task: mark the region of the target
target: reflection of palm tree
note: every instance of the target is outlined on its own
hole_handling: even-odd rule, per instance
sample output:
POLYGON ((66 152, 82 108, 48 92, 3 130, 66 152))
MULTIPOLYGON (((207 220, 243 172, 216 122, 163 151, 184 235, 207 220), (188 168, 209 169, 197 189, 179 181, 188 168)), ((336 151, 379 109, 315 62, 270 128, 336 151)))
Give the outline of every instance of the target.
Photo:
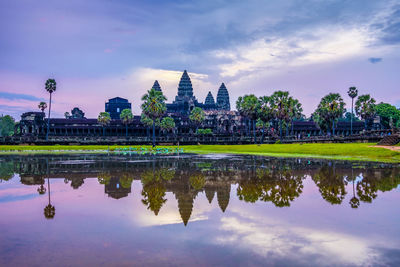
POLYGON ((37 190, 37 192, 41 195, 45 194, 46 193, 46 189, 43 184, 41 185, 40 186, 37 190))
POLYGON ((44 215, 46 219, 53 219, 55 215, 55 207, 52 205, 51 204, 50 183, 49 178, 47 178, 48 182, 48 204, 44 209, 44 215))
POLYGON ((353 188, 353 196, 350 200, 349 203, 352 208, 358 208, 360 206, 360 202, 358 198, 355 195, 355 180, 353 171, 353 167, 352 170, 352 175, 350 180, 352 180, 353 188))

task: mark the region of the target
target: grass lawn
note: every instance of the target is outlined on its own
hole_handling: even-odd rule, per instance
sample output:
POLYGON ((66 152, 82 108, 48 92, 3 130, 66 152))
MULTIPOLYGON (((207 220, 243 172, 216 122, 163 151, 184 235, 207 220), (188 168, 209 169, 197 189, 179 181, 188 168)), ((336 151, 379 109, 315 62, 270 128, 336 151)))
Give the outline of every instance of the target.
MULTIPOLYGON (((349 143, 343 144, 339 143, 331 144, 282 144, 260 145, 205 145, 181 146, 186 153, 200 153, 204 154, 211 153, 250 154, 278 157, 297 157, 324 158, 346 160, 377 161, 384 162, 400 163, 400 152, 382 148, 370 147, 376 144, 370 143, 349 143)), ((116 148, 130 147, 128 146, 109 146, 103 145, 81 146, 65 146, 57 145, 55 146, 0 146, 0 154, 15 154, 50 153, 103 153, 109 149, 113 150, 116 148)), ((138 146, 130 146, 138 148, 138 146)))

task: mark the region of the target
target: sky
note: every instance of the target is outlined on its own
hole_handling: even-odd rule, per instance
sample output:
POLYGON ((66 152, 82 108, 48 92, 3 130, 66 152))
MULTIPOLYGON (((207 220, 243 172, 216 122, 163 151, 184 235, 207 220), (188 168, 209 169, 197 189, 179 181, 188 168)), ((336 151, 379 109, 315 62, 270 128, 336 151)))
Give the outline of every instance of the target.
POLYGON ((228 88, 232 109, 239 96, 246 94, 269 95, 278 90, 287 90, 303 104, 304 113, 308 116, 314 111, 322 97, 331 92, 340 93, 350 109, 351 102, 346 92, 350 86, 356 86, 361 94, 371 94, 378 102, 386 102, 400 107, 400 0, 285 0, 253 0, 239 1, 231 0, 175 1, 95 0, 44 1, 40 0, 0 0, 0 114, 9 114, 19 120, 21 113, 28 111, 39 111, 37 106, 40 101, 48 101, 48 95, 44 88, 45 81, 50 77, 57 80, 57 91, 53 94, 52 115, 61 118, 65 112, 79 106, 85 113, 87 117, 94 118, 101 112, 107 99, 118 96, 126 98, 131 102, 134 114, 140 114, 141 97, 158 80, 169 102, 173 102, 183 70, 187 70, 192 80, 195 96, 202 103, 208 92, 212 92, 215 98, 220 85, 223 81, 228 88))

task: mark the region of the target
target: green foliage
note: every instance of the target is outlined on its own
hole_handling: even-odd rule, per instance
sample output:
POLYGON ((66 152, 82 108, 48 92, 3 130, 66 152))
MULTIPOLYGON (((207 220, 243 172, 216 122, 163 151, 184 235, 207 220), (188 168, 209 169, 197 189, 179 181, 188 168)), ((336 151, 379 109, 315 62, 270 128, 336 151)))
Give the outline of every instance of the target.
POLYGON ((55 79, 48 79, 45 84, 45 88, 47 92, 51 94, 52 93, 56 91, 56 83, 55 79))
POLYGON ((142 113, 141 116, 141 124, 142 122, 145 126, 150 127, 153 125, 153 120, 151 119, 147 116, 145 115, 147 114, 142 113))
POLYGON ((128 173, 124 173, 126 174, 123 174, 119 181, 120 181, 121 187, 126 188, 130 188, 133 180, 134 180, 134 177, 130 174, 128 173))
POLYGON ((100 112, 100 113, 97 120, 99 121, 97 122, 103 126, 105 126, 109 124, 111 120, 110 114, 107 112, 100 112))
POLYGON ((173 118, 169 117, 164 117, 161 121, 160 126, 162 130, 170 131, 171 130, 175 128, 175 122, 173 118))
POLYGON ((267 128, 271 125, 270 124, 268 121, 265 122, 260 118, 258 119, 257 119, 256 123, 256 127, 259 129, 267 128))
POLYGON ((197 124, 201 124, 205 119, 205 114, 203 110, 204 109, 198 108, 200 107, 195 107, 191 112, 189 116, 189 119, 193 122, 197 124))
POLYGON ((0 182, 5 181, 7 181, 13 178, 14 172, 14 167, 13 162, 9 161, 0 161, 0 182))
POLYGON ((263 128, 268 122, 274 118, 274 108, 273 104, 274 104, 271 98, 272 97, 264 96, 259 98, 259 103, 258 114, 257 116, 258 118, 256 126, 260 128, 263 128))
POLYGON ((47 107, 47 103, 42 101, 42 103, 41 101, 38 105, 38 107, 43 113, 44 111, 47 107))
POLYGON ((341 204, 346 194, 345 186, 347 185, 347 182, 342 175, 336 173, 336 171, 333 167, 327 166, 323 166, 312 178, 318 187, 321 194, 323 198, 327 201, 332 204, 341 204))
POLYGON ((358 116, 365 120, 371 119, 375 116, 376 112, 376 102, 374 98, 373 98, 368 94, 364 95, 359 96, 355 104, 355 111, 358 116))
POLYGON ((98 182, 103 185, 108 185, 111 179, 111 174, 107 172, 102 172, 104 173, 99 173, 98 176, 98 182))
POLYGON ((197 130, 197 134, 205 135, 210 134, 212 134, 212 130, 209 128, 205 128, 207 129, 199 129, 197 130))
POLYGON ((129 124, 133 119, 133 115, 131 109, 123 109, 120 115, 120 118, 125 125, 129 124))
POLYGON ((158 91, 153 88, 146 93, 148 94, 143 95, 142 100, 143 102, 141 106, 142 110, 142 113, 146 115, 149 119, 155 120, 159 119, 163 116, 166 111, 166 106, 165 102, 167 99, 163 94, 161 91, 158 91))
POLYGON ((240 114, 252 120, 256 119, 260 108, 260 104, 259 100, 255 95, 251 94, 252 95, 246 95, 242 97, 239 97, 236 103, 236 107, 240 114))
POLYGON ((0 117, 0 136, 10 136, 14 134, 15 121, 11 116, 7 115, 0 117))
POLYGON ((393 123, 396 127, 400 127, 400 110, 399 110, 394 106, 387 103, 381 103, 377 105, 376 106, 376 114, 380 116, 382 124, 387 128, 390 128, 390 118, 392 118, 393 123))
POLYGON ((350 87, 347 93, 348 93, 348 96, 353 99, 356 97, 357 97, 358 93, 358 91, 356 87, 350 87))
POLYGON ((342 117, 345 111, 345 104, 342 98, 339 94, 335 93, 330 93, 322 98, 317 108, 313 114, 314 121, 318 123, 321 128, 325 130, 332 129, 333 131, 334 124, 338 119, 342 117))
POLYGON ((196 175, 192 175, 189 179, 189 180, 191 187, 195 190, 200 190, 204 187, 205 183, 205 178, 203 174, 198 174, 196 175))
POLYGON ((282 144, 281 140, 278 140, 274 143, 277 144, 282 144))

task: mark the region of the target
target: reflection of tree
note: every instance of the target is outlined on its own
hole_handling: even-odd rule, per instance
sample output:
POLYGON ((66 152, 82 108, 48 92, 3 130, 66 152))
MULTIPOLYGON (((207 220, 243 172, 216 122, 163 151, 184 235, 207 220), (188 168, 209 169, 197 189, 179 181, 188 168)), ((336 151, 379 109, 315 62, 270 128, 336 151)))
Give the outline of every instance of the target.
POLYGON ((327 201, 332 204, 341 204, 346 194, 345 187, 347 183, 342 175, 336 173, 335 168, 325 165, 315 174, 312 178, 318 187, 321 194, 323 198, 327 201))
POLYGON ((353 195, 354 196, 350 199, 349 203, 352 209, 353 208, 358 208, 360 205, 360 200, 356 197, 355 192, 355 183, 356 177, 354 177, 353 167, 351 171, 351 176, 347 177, 348 182, 349 181, 352 181, 353 195))
POLYGON ((400 183, 400 171, 398 168, 394 168, 392 169, 387 169, 383 171, 383 177, 385 178, 380 179, 377 186, 379 190, 383 192, 390 191, 393 189, 397 188, 400 183))
POLYGON ((0 182, 5 181, 7 181, 13 178, 14 172, 14 166, 13 162, 6 162, 0 161, 0 182))
POLYGON ((362 180, 357 182, 357 187, 356 185, 357 191, 357 195, 359 196, 360 200, 364 202, 371 203, 373 199, 377 198, 377 190, 378 192, 376 175, 371 171, 367 171, 362 175, 364 176, 362 180))
POLYGON ((103 185, 108 185, 111 179, 111 174, 107 172, 103 172, 99 174, 98 175, 98 182, 103 185))
POLYGON ((141 194, 143 196, 142 203, 147 206, 147 208, 154 212, 157 216, 162 206, 167 200, 165 197, 166 192, 166 188, 164 182, 172 179, 175 174, 175 170, 170 170, 165 168, 155 171, 147 171, 142 174, 141 179, 143 187, 141 194))
POLYGON ((205 183, 205 179, 204 175, 200 173, 201 174, 196 174, 191 176, 189 179, 190 184, 192 188, 196 190, 200 190, 204 187, 205 183))
POLYGON ((123 188, 131 188, 132 180, 133 182, 134 178, 131 174, 127 173, 125 173, 125 175, 124 173, 120 179, 120 183, 123 188))
POLYGON ((237 194, 240 200, 253 203, 259 200, 267 202, 268 201, 272 202, 275 206, 280 207, 289 206, 292 201, 301 194, 303 187, 302 179, 305 177, 292 175, 291 171, 285 170, 278 170, 272 171, 265 169, 258 169, 255 176, 250 179, 240 182, 237 190, 237 194))
POLYGON ((41 185, 40 186, 37 190, 40 195, 42 195, 46 193, 46 189, 43 184, 41 185))
POLYGON ((46 219, 53 219, 55 215, 55 207, 52 205, 51 204, 50 184, 50 182, 49 178, 47 178, 48 190, 48 204, 44 209, 44 215, 46 219))

